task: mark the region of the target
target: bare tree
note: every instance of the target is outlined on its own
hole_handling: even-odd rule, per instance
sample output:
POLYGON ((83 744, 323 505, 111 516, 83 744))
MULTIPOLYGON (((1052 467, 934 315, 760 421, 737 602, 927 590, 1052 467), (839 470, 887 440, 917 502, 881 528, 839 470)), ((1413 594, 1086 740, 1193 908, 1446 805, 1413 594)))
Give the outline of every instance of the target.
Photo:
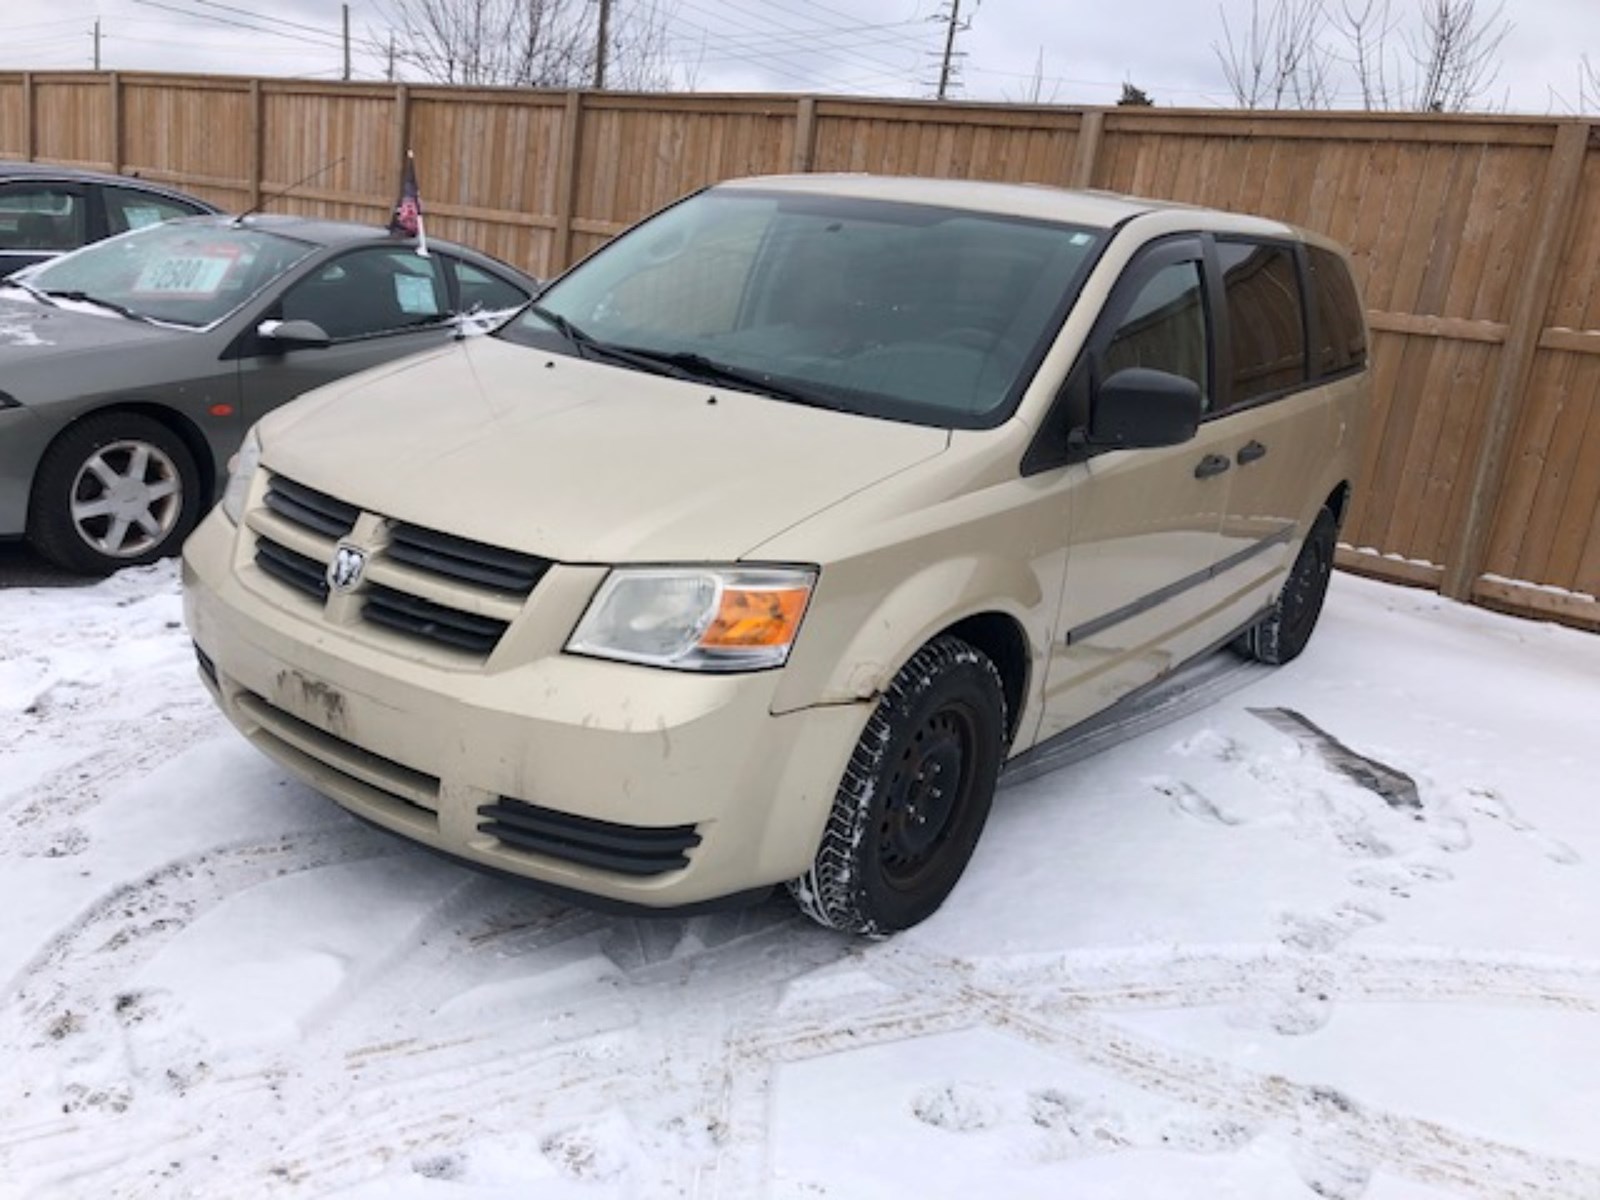
MULTIPOLYGON (((587 0, 387 0, 379 9, 393 31, 394 59, 432 81, 473 86, 579 87, 593 81, 599 46, 596 10, 587 0)), ((607 32, 607 78, 618 86, 639 91, 670 86, 671 78, 665 63, 667 18, 659 0, 641 0, 625 5, 614 1, 607 32)))
POLYGON ((1351 81, 1365 109, 1414 109, 1424 111, 1459 111, 1481 105, 1498 74, 1501 47, 1511 28, 1501 0, 1491 8, 1477 0, 1413 0, 1412 15, 1397 14, 1394 0, 1339 0, 1338 9, 1330 9, 1329 0, 1260 0, 1251 0, 1249 25, 1236 36, 1223 9, 1223 42, 1212 45, 1237 104, 1246 108, 1327 108, 1342 94, 1349 94, 1340 84, 1351 81))
POLYGON ((1454 112, 1473 107, 1493 85, 1499 73, 1499 52, 1511 26, 1504 16, 1504 1, 1487 10, 1481 10, 1477 0, 1424 0, 1421 30, 1406 42, 1417 69, 1407 104, 1418 111, 1454 112))
POLYGON ((1326 22, 1322 0, 1273 0, 1263 16, 1261 0, 1251 0, 1249 24, 1236 37, 1225 10, 1221 10, 1224 41, 1212 44, 1229 87, 1241 108, 1326 108, 1332 100, 1330 68, 1334 57, 1322 41, 1326 22))

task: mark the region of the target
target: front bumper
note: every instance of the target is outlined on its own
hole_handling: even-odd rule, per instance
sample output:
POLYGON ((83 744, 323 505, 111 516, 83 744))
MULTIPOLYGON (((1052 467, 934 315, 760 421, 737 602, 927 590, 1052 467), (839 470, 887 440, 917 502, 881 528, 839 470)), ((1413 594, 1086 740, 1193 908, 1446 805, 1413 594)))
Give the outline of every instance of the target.
POLYGON ((236 530, 218 511, 196 529, 184 551, 185 615, 208 681, 228 718, 261 750, 348 810, 384 828, 471 863, 616 902, 658 908, 694 905, 794 878, 809 867, 842 773, 871 708, 863 704, 817 707, 776 717, 770 711, 780 672, 715 676, 652 669, 563 655, 558 648, 603 573, 591 568, 554 568, 537 590, 522 625, 550 626, 522 638, 542 651, 491 669, 457 669, 341 633, 291 597, 277 600, 274 582, 238 553, 236 530))
POLYGON ((30 495, 36 469, 56 427, 26 407, 0 407, 0 537, 13 537, 25 533, 30 495))

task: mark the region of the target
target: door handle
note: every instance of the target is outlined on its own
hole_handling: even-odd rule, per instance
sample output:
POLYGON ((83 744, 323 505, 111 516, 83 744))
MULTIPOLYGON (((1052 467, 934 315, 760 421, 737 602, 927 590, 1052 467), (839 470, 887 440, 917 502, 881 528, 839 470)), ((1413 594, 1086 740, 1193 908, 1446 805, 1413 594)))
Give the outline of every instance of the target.
POLYGON ((1203 457, 1194 469, 1194 478, 1203 479, 1218 475, 1225 472, 1231 467, 1232 463, 1227 457, 1212 453, 1203 457))
POLYGON ((1242 466, 1255 461, 1267 455, 1267 447, 1259 441, 1252 439, 1237 451, 1237 462, 1242 466))

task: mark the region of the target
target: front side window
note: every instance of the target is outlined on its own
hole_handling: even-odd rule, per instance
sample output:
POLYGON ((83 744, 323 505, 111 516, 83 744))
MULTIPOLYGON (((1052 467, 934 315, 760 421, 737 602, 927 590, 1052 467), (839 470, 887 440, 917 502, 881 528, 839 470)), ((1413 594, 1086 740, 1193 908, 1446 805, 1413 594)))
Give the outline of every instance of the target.
POLYGON ((1218 242, 1217 247, 1229 317, 1229 343, 1231 351, 1231 405, 1241 405, 1297 387, 1306 380, 1305 317, 1293 251, 1285 245, 1241 242, 1218 242))
POLYGON ((509 339, 552 349, 560 343, 554 326, 565 323, 605 347, 676 362, 682 369, 721 372, 723 380, 789 400, 944 427, 983 427, 1000 422, 1014 405, 1043 341, 1054 333, 1104 238, 1105 231, 994 214, 855 198, 728 189, 705 192, 654 218, 558 280, 524 316, 500 332, 509 339))
POLYGON ((137 317, 183 326, 204 327, 222 319, 315 248, 305 242, 260 230, 210 222, 158 224, 97 243, 38 269, 28 278, 31 287, 46 294, 117 307, 137 317))
POLYGON ((438 324, 449 316, 437 257, 424 258, 407 248, 363 248, 343 255, 318 268, 287 291, 281 302, 282 320, 309 320, 338 342, 438 324))
POLYGON ((87 206, 81 190, 48 183, 13 183, 0 186, 0 250, 58 252, 74 249, 82 245, 87 237, 87 206))
POLYGON ((1170 264, 1154 272, 1136 291, 1111 336, 1102 357, 1102 379, 1126 368, 1145 368, 1167 372, 1195 382, 1205 396, 1209 391, 1209 361, 1202 267, 1198 259, 1170 264))

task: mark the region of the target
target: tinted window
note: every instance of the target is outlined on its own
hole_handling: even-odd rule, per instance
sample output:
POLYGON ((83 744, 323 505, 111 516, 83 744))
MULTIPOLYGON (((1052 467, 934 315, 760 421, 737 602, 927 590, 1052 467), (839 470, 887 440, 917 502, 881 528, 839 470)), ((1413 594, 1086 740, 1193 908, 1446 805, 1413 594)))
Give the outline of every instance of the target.
POLYGON ((86 239, 86 206, 84 197, 79 191, 54 184, 29 184, 0 185, 0 250, 61 251, 80 247, 86 239))
POLYGON ((447 315, 437 258, 423 258, 410 249, 364 249, 340 256, 316 270, 285 293, 280 307, 283 320, 310 320, 335 340, 345 340, 440 323, 447 315))
POLYGON ((1203 281, 1199 261, 1174 263, 1159 270, 1139 287, 1104 351, 1102 379, 1126 368, 1139 367, 1168 372, 1194 381, 1205 395, 1208 390, 1208 361, 1203 281))
POLYGON ((1305 380, 1305 321, 1294 254, 1290 248, 1281 245, 1222 242, 1217 244, 1229 314, 1229 341, 1232 355, 1231 404, 1240 404, 1298 386, 1305 380))
POLYGON ((454 261, 460 295, 460 309, 465 314, 500 312, 520 308, 529 298, 522 290, 503 280, 465 262, 454 261))
POLYGON ((109 230, 112 235, 178 218, 195 215, 204 210, 165 197, 134 189, 114 186, 102 187, 109 230))
POLYGON ((1320 247, 1307 246, 1311 286, 1318 319, 1318 340, 1314 350, 1314 368, 1318 375, 1334 374, 1364 365, 1366 358, 1366 340, 1361 303, 1344 261, 1336 254, 1320 247))

